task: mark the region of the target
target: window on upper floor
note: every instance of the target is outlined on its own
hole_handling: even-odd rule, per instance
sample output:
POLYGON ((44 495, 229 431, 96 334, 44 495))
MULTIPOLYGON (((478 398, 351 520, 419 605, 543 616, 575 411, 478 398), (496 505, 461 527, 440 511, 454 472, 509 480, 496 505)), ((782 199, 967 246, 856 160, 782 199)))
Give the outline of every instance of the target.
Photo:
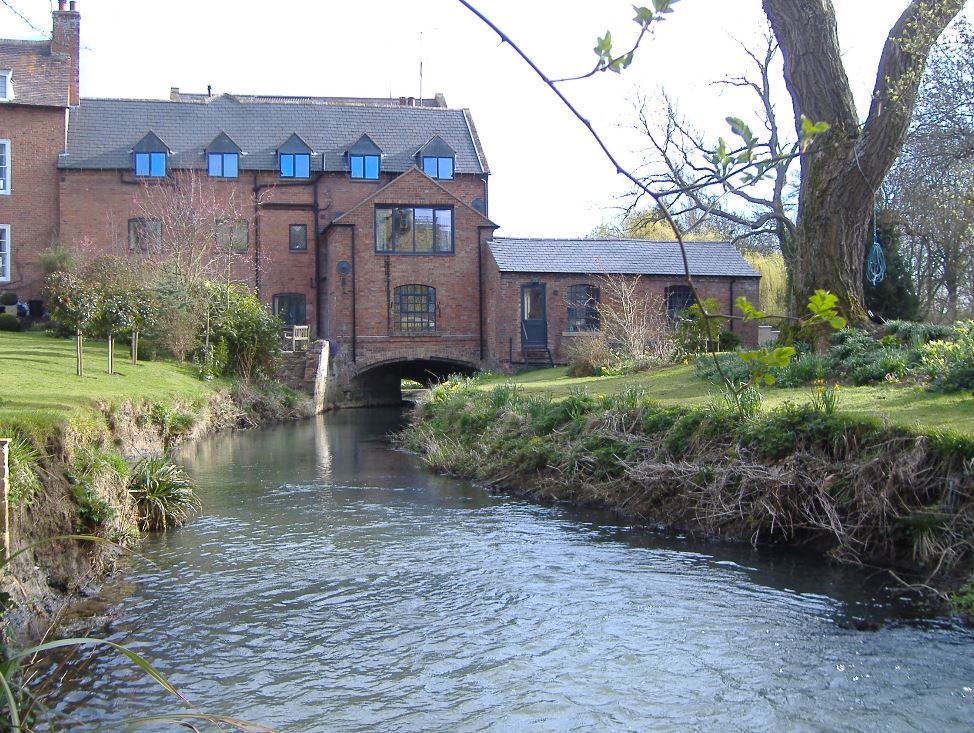
POLYGON ((279 153, 279 165, 280 177, 285 178, 310 178, 310 154, 306 153, 279 153))
POLYGON ((215 236, 217 245, 221 247, 228 248, 234 252, 243 252, 248 249, 249 241, 249 229, 247 220, 217 220, 215 224, 215 236))
POLYGON ((289 251, 307 251, 307 225, 303 224, 291 224, 289 227, 289 251))
POLYGON ((436 331, 436 293, 435 288, 425 285, 411 284, 395 287, 392 306, 393 310, 393 325, 396 331, 403 333, 426 333, 436 331))
POLYGON ((128 220, 128 228, 129 250, 133 252, 159 252, 161 248, 161 221, 154 219, 140 217, 128 220))
POLYGON ((166 152, 134 152, 134 172, 137 177, 164 177, 166 174, 166 152))
POLYGON ((13 73, 9 70, 0 70, 0 102, 12 101, 14 97, 11 77, 13 73))
POLYGON ((356 179, 376 180, 379 178, 380 166, 380 156, 371 154, 367 155, 349 154, 349 170, 351 178, 356 179))
POLYGON ((10 172, 11 168, 10 159, 10 140, 0 140, 0 195, 6 194, 10 194, 10 172))
POLYGON ((272 302, 273 314, 287 325, 305 325, 307 322, 307 304, 305 295, 296 293, 280 293, 273 295, 272 302))
POLYGON ((375 206, 375 248, 377 253, 386 254, 450 254, 454 252, 453 208, 447 207, 398 206, 375 206))
POLYGON ((685 285, 667 286, 665 293, 667 315, 670 321, 675 324, 686 317, 685 312, 695 301, 691 288, 685 285))
POLYGON ((600 318, 598 308, 600 290, 598 286, 587 284, 571 285, 567 291, 567 331, 572 332, 593 331, 600 329, 600 318))
POLYGON ((437 179, 450 180, 454 179, 454 158, 445 156, 424 156, 422 159, 422 167, 425 174, 431 178, 437 179))
POLYGON ((212 177, 231 178, 237 178, 238 174, 238 170, 239 154, 234 152, 229 153, 208 153, 207 158, 207 165, 208 175, 212 177))
POLYGON ((0 282, 9 282, 11 278, 11 254, 10 231, 10 226, 0 224, 0 282))

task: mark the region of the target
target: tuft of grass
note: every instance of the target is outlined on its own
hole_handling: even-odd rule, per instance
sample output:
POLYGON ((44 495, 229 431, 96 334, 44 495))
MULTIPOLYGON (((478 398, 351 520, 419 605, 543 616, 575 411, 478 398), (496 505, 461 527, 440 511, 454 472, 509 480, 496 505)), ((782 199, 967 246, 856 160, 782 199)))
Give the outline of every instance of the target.
POLYGON ((142 459, 132 470, 128 484, 128 491, 137 504, 140 528, 144 531, 155 531, 178 527, 185 523, 193 511, 200 511, 201 505, 195 491, 195 486, 190 478, 181 467, 163 457, 142 459))

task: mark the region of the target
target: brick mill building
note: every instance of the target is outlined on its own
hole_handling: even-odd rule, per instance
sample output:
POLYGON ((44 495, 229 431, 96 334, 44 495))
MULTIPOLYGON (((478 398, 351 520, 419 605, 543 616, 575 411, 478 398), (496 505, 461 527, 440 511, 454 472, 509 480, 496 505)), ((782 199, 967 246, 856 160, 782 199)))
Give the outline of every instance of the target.
MULTIPOLYGON (((188 94, 172 89, 168 100, 79 98, 80 17, 74 1, 53 12, 52 41, 0 41, 0 290, 15 290, 22 300, 43 297, 38 254, 55 241, 69 248, 80 244, 139 257, 164 225, 146 205, 150 193, 187 185, 206 185, 234 204, 234 217, 214 222, 214 234, 232 253, 234 278, 248 284, 285 322, 309 324, 313 338, 329 340, 336 356, 359 373, 389 366, 389 379, 436 368, 516 368, 541 346, 554 361, 563 361, 573 333, 598 326, 590 308, 600 272, 643 276, 645 288, 673 304, 686 296, 674 243, 499 239, 488 215, 488 164, 470 112, 448 107, 443 97, 384 99, 188 94)), ((757 299, 757 277, 728 242, 690 245, 692 268, 702 291, 729 308, 737 295, 757 299)), ((756 343, 756 329, 748 326, 741 335, 747 343, 756 343)))

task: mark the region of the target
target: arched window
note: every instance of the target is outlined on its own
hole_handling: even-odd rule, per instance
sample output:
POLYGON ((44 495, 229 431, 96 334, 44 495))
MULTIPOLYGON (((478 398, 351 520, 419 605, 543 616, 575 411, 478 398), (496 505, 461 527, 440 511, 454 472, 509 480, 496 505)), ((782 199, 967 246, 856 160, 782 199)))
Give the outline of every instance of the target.
POLYGON ((600 321, 598 307, 600 291, 598 286, 587 284, 577 284, 569 287, 567 293, 567 328, 569 332, 593 331, 600 329, 600 321))
POLYGON ((306 310, 306 297, 304 294, 292 293, 281 293, 273 295, 273 313, 287 325, 303 325, 307 323, 306 310))
POLYGON ((671 322, 675 323, 681 320, 685 317, 685 312, 695 301, 691 287, 684 285, 666 287, 666 301, 667 315, 671 322))
POLYGON ((398 286, 394 290, 393 305, 393 325, 396 331, 407 333, 419 333, 436 331, 436 293, 435 288, 429 286, 414 284, 398 286))

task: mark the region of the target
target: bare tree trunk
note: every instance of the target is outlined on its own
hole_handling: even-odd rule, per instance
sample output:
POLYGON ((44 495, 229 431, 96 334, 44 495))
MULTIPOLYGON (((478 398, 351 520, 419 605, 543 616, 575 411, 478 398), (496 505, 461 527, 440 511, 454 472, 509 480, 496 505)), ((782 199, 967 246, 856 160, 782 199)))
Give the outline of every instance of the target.
POLYGON ((131 348, 131 354, 132 364, 137 366, 138 362, 138 349, 139 333, 138 329, 133 329, 132 333, 131 348))
POLYGON ((109 329, 107 336, 107 372, 109 375, 113 375, 113 357, 114 337, 113 332, 109 329))
POLYGON ((83 335, 79 329, 76 333, 76 375, 83 378, 83 335))

